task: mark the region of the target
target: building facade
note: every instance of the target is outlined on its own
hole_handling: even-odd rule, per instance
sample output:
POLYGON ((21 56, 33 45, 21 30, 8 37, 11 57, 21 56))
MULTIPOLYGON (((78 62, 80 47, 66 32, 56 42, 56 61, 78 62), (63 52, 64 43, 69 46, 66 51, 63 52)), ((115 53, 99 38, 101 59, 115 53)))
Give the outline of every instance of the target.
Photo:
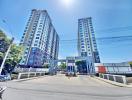
POLYGON ((79 56, 84 57, 92 56, 91 57, 93 58, 93 62, 96 63, 100 63, 99 53, 98 53, 96 41, 93 27, 92 22, 92 18, 90 17, 86 18, 83 18, 78 20, 78 52, 79 56))
POLYGON ((46 10, 39 10, 33 9, 31 12, 30 16, 28 21, 24 32, 21 40, 20 45, 22 45, 24 47, 24 51, 22 59, 20 63, 20 65, 22 65, 28 67, 42 67, 44 63, 45 63, 47 59, 53 60, 57 60, 58 59, 59 43, 59 37, 53 25, 49 15, 48 14, 46 10))

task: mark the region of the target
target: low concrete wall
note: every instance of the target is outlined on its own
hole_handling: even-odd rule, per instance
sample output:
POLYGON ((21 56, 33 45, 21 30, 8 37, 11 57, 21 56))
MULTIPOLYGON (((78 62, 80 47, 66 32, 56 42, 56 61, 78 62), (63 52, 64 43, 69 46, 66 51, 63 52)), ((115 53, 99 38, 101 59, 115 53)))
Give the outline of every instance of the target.
POLYGON ((104 74, 100 73, 99 76, 101 78, 106 79, 112 81, 114 81, 120 83, 127 84, 127 81, 126 76, 120 75, 116 75, 108 74, 104 74))
POLYGON ((132 83, 132 77, 127 77, 127 81, 128 83, 132 83))
POLYGON ((22 79, 34 77, 44 76, 45 74, 45 72, 27 72, 23 73, 19 73, 18 75, 18 78, 16 79, 22 79))

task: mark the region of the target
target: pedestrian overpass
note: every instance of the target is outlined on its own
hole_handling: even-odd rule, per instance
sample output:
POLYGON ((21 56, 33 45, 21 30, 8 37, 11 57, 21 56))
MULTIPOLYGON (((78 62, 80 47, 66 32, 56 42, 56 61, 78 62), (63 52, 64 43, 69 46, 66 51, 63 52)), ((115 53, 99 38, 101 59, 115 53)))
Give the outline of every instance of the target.
POLYGON ((57 66, 59 62, 61 63, 65 62, 63 63, 66 63, 67 68, 69 66, 75 66, 76 68, 76 63, 75 65, 76 61, 86 61, 86 69, 88 74, 94 74, 95 72, 95 68, 94 63, 92 59, 92 57, 66 57, 66 59, 50 60, 48 61, 51 67, 51 69, 54 68, 59 67, 57 66))

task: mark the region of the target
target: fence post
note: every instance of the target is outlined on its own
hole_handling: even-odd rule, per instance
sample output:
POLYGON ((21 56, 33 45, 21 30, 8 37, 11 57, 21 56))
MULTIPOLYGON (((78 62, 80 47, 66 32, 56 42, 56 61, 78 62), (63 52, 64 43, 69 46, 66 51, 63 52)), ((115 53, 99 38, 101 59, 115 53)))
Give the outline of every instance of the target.
POLYGON ((112 75, 114 79, 115 82, 117 82, 116 77, 115 75, 112 75))
POLYGON ((126 76, 122 76, 124 84, 127 84, 126 76))
POLYGON ((30 72, 28 72, 28 79, 30 76, 30 72))
POLYGON ((107 80, 109 80, 109 74, 107 74, 107 80))
POLYGON ((104 74, 102 74, 103 78, 104 80, 104 74))
POLYGON ((19 80, 21 77, 21 73, 19 73, 18 78, 19 80))
POLYGON ((36 72, 34 72, 34 77, 36 77, 36 72))

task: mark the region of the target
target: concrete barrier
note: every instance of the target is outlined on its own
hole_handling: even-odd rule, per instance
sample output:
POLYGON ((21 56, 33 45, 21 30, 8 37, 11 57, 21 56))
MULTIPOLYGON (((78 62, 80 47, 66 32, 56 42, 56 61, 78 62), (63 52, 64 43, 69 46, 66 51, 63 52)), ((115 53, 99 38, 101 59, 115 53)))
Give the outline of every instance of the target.
POLYGON ((14 72, 12 75, 12 79, 22 79, 35 77, 44 76, 45 74, 49 74, 49 68, 15 68, 13 72, 14 72))
POLYGON ((13 72, 21 73, 30 72, 42 72, 49 73, 49 68, 15 68, 13 72))
POLYGON ((128 84, 132 84, 132 77, 127 77, 127 80, 128 84))
POLYGON ((99 76, 101 78, 106 79, 112 81, 114 81, 120 83, 127 84, 127 81, 126 76, 120 75, 116 75, 108 74, 104 74, 100 73, 99 76))
POLYGON ((45 74, 45 72, 23 72, 25 73, 20 73, 18 74, 18 78, 16 79, 22 79, 34 77, 44 76, 45 74))

